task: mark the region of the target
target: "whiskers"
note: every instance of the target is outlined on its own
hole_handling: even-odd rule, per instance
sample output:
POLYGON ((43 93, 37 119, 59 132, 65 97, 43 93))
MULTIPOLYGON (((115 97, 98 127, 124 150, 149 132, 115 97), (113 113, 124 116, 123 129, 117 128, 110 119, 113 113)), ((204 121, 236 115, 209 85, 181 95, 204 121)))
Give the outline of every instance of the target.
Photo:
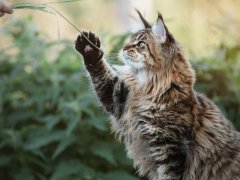
POLYGON ((118 53, 120 52, 112 52, 106 56, 106 58, 108 61, 109 62, 113 64, 117 64, 122 65, 123 63, 121 59, 122 59, 120 54, 118 53))

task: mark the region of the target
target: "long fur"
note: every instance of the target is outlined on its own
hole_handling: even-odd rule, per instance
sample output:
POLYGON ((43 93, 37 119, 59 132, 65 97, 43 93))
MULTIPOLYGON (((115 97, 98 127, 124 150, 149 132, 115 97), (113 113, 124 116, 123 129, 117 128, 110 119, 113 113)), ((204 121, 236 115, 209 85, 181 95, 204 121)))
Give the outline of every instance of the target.
MULTIPOLYGON (((104 107, 111 115, 112 130, 122 139, 126 146, 127 154, 134 160, 134 166, 138 171, 139 175, 143 176, 147 176, 152 180, 178 179, 189 180, 225 180, 229 179, 234 180, 240 179, 240 135, 223 115, 215 104, 205 96, 194 91, 193 86, 195 82, 195 74, 189 62, 184 55, 181 48, 166 28, 167 37, 165 42, 161 42, 149 26, 131 36, 129 42, 123 47, 123 58, 126 64, 124 68, 119 68, 117 71, 112 69, 105 60, 99 59, 97 65, 94 65, 92 59, 88 57, 84 58, 87 69, 91 77, 92 82, 100 101, 104 107)), ((76 46, 82 46, 85 44, 79 44, 76 46)), ((84 50, 80 52, 84 55, 84 50)))

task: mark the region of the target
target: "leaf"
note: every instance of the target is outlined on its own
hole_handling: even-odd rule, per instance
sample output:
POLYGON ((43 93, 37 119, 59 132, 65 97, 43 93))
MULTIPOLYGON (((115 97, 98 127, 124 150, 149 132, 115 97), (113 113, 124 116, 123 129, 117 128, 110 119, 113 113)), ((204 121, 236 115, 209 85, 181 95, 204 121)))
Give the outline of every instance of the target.
POLYGON ((44 129, 41 129, 36 132, 33 133, 29 138, 24 145, 25 149, 30 150, 38 149, 44 146, 48 145, 53 142, 62 140, 62 137, 63 139, 65 135, 64 131, 56 131, 52 132, 48 130, 44 129))
POLYGON ((114 165, 116 165, 116 161, 114 157, 113 150, 110 144, 109 144, 105 142, 99 142, 95 143, 95 144, 90 147, 92 148, 90 148, 92 153, 104 159, 108 162, 114 165))
POLYGON ((103 178, 103 180, 139 180, 139 179, 133 176, 126 172, 122 171, 112 171, 114 172, 110 172, 106 174, 103 178))
POLYGON ((24 167, 20 168, 20 169, 16 174, 12 174, 14 178, 14 180, 33 180, 35 179, 31 171, 31 170, 26 167, 24 167))
POLYGON ((3 167, 9 165, 9 163, 10 163, 12 159, 11 156, 7 155, 0 155, 0 167, 3 167))
POLYGON ((47 116, 43 118, 42 117, 40 121, 44 122, 49 130, 51 130, 56 124, 60 122, 60 117, 59 117, 55 115, 56 116, 50 115, 47 116))
POLYGON ((52 159, 54 159, 58 156, 68 147, 77 139, 74 137, 70 137, 68 138, 64 138, 58 145, 52 156, 52 159))
POLYGON ((79 178, 87 174, 91 174, 93 173, 91 169, 87 166, 76 160, 67 160, 69 161, 64 161, 58 165, 55 169, 55 170, 50 179, 51 180, 69 179, 70 175, 77 175, 79 178))
POLYGON ((67 128, 66 132, 66 136, 70 136, 71 135, 73 131, 76 127, 80 120, 80 117, 76 116, 74 117, 73 118, 68 121, 70 121, 67 128))
POLYGON ((14 3, 13 5, 12 3, 12 8, 15 9, 29 9, 42 11, 50 13, 54 13, 50 11, 49 11, 47 6, 42 4, 38 4, 26 3, 14 3))
POLYGON ((61 41, 60 50, 56 48, 56 43, 52 43, 43 33, 39 31, 32 18, 25 18, 24 16, 19 19, 12 19, 10 18, 3 30, 6 36, 12 41, 12 45, 7 49, 0 49, 1 54, 0 57, 0 122, 1 129, 0 134, 0 164, 1 166, 0 179, 22 179, 26 180, 31 178, 45 180, 45 179, 68 180, 80 179, 85 180, 100 180, 104 173, 116 169, 131 169, 131 164, 124 163, 126 155, 123 148, 114 146, 113 140, 113 136, 109 134, 107 118, 109 117, 97 106, 95 94, 90 89, 89 80, 86 76, 86 72, 79 56, 74 50, 72 41, 61 41), (116 153, 121 148, 122 156, 116 153), (116 164, 120 162, 116 168, 116 164))

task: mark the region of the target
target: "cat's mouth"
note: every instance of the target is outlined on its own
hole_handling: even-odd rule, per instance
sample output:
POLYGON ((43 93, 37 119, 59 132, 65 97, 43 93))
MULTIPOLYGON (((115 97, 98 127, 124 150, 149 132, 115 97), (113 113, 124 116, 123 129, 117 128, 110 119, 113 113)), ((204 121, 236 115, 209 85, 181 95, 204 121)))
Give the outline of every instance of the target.
POLYGON ((122 57, 126 60, 134 62, 138 62, 136 60, 136 58, 132 57, 135 55, 132 53, 128 53, 127 51, 123 51, 122 53, 122 57))
MULTIPOLYGON (((121 54, 122 58, 122 59, 125 64, 138 69, 141 68, 145 67, 144 66, 144 64, 141 59, 134 58, 130 55, 129 54, 128 52, 124 51, 123 50, 121 54)), ((141 58, 140 56, 139 58, 141 58)))

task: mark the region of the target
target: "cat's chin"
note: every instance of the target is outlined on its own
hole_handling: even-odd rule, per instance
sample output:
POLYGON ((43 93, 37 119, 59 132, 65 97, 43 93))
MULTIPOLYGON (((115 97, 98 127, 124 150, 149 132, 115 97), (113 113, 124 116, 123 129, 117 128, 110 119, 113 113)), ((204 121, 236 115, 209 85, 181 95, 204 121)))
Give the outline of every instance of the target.
POLYGON ((123 61, 125 65, 132 67, 130 68, 139 69, 143 69, 145 66, 143 62, 134 60, 130 57, 128 55, 122 54, 122 61, 123 61))
POLYGON ((135 62, 130 59, 127 59, 123 58, 123 60, 124 64, 131 67, 131 68, 138 69, 143 69, 144 68, 144 64, 141 62, 135 62))

